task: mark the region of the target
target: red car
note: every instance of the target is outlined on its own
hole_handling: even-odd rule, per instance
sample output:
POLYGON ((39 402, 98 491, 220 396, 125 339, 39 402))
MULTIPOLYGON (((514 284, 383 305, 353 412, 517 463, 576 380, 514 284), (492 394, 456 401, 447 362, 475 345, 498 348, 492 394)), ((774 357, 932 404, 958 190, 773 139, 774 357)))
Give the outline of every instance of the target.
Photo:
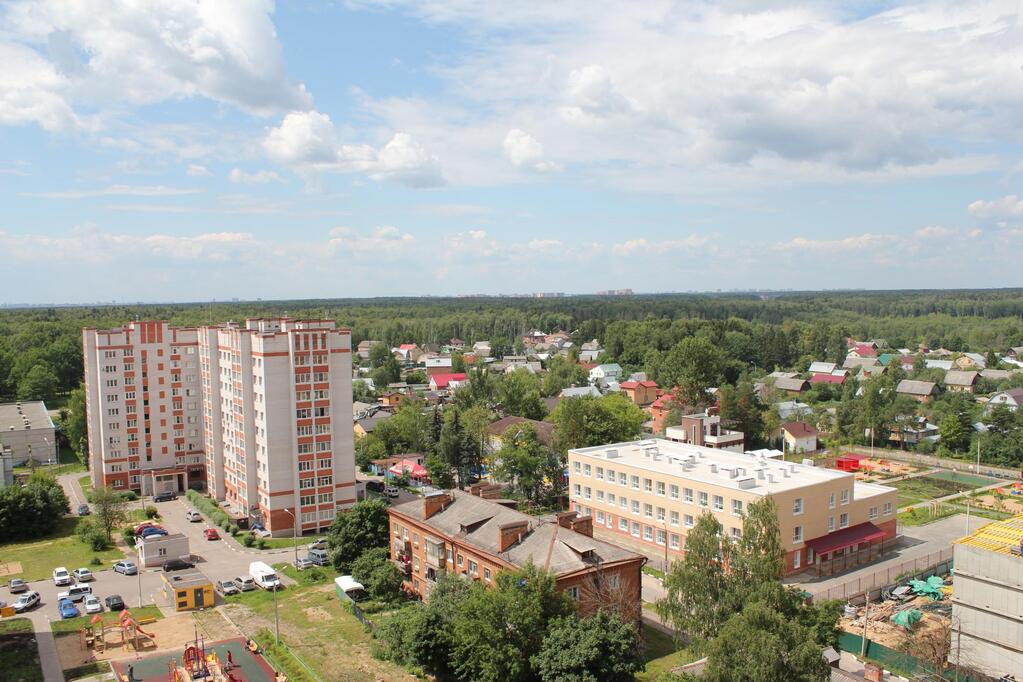
POLYGON ((204 531, 204 535, 207 540, 219 540, 220 538, 218 531, 214 528, 206 528, 204 531))

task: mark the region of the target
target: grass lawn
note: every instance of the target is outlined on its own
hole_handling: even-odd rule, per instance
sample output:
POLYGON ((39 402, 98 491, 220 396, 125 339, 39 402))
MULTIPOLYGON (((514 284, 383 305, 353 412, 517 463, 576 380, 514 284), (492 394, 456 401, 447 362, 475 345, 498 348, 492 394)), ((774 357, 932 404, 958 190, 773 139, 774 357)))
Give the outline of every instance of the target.
POLYGON ((645 626, 643 630, 645 649, 644 653, 645 669, 636 675, 636 679, 640 681, 651 682, 664 673, 675 667, 689 663, 697 658, 686 649, 677 647, 671 636, 651 626, 645 626))
MULTIPOLYGON (((55 476, 82 471, 86 471, 85 467, 80 461, 74 451, 66 447, 61 447, 58 454, 58 465, 51 465, 41 464, 36 466, 35 469, 40 470, 55 476)), ((32 472, 32 468, 27 466, 22 467, 14 467, 12 470, 14 474, 27 474, 32 472)))
MULTIPOLYGON (((293 538, 269 538, 264 538, 266 545, 265 549, 290 549, 296 544, 293 538)), ((304 553, 308 544, 321 539, 326 538, 326 535, 311 535, 307 536, 302 536, 298 538, 297 542, 300 558, 304 553)))
MULTIPOLYGON (((95 614, 90 614, 71 619, 55 620, 51 622, 51 628, 54 634, 76 633, 93 618, 95 614)), ((158 620, 163 618, 162 612, 156 606, 145 606, 141 608, 132 608, 128 609, 137 621, 150 618, 154 618, 158 620)), ((105 625, 115 624, 119 619, 119 612, 104 611, 101 616, 105 625)))
POLYGON ((91 475, 87 474, 85 476, 79 477, 78 481, 79 481, 81 487, 86 498, 88 498, 91 492, 92 488, 91 479, 91 475))
POLYGON ((898 513, 898 520, 904 526, 918 526, 927 524, 963 512, 953 505, 943 504, 941 510, 937 513, 932 513, 929 508, 917 508, 898 513))
POLYGON ((291 561, 272 564, 273 568, 280 573, 287 576, 295 581, 302 586, 333 583, 334 579, 340 575, 332 566, 314 567, 300 571, 296 569, 291 561))
POLYGON ((75 536, 75 529, 80 520, 76 517, 65 517, 60 520, 56 532, 45 538, 23 542, 0 545, 0 562, 21 562, 21 571, 5 576, 6 580, 16 577, 29 581, 51 578, 54 567, 63 566, 71 570, 80 567, 100 568, 91 565, 90 560, 97 556, 105 567, 125 557, 119 549, 112 548, 99 552, 94 552, 75 536))
POLYGON ((902 507, 957 493, 968 491, 995 482, 994 480, 983 477, 961 474, 953 474, 953 472, 939 472, 941 473, 907 479, 888 484, 898 489, 898 505, 902 507))
POLYGON ((33 625, 29 619, 19 617, 0 621, 0 667, 3 671, 3 679, 25 682, 42 682, 44 678, 38 654, 33 625))

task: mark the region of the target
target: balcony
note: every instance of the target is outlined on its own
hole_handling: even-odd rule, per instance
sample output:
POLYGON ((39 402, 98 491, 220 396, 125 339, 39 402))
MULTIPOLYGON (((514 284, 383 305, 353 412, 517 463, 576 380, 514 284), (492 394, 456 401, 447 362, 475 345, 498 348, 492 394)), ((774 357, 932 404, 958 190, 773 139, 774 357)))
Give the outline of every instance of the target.
POLYGON ((427 565, 442 570, 445 568, 446 555, 445 546, 443 542, 427 537, 424 540, 426 552, 425 560, 427 565))

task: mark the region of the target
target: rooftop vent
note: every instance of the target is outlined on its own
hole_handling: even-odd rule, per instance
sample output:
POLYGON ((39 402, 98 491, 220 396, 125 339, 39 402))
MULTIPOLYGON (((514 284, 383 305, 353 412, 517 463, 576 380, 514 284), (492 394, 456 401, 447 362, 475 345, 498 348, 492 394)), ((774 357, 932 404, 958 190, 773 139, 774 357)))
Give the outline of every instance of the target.
POLYGON ((711 462, 710 467, 711 473, 716 473, 718 472, 718 468, 717 464, 711 462))
POLYGON ((744 478, 740 478, 737 482, 738 488, 743 490, 752 488, 756 487, 756 480, 752 477, 746 477, 744 478))
POLYGON ((618 449, 610 449, 606 451, 606 459, 614 459, 619 457, 618 449))

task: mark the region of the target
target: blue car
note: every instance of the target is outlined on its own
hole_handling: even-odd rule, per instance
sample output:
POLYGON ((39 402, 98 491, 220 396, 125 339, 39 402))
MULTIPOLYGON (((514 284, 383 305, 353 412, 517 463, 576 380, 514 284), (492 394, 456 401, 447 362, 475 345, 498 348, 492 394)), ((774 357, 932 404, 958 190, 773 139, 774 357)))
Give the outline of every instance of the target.
POLYGON ((60 600, 58 603, 58 607, 61 618, 64 619, 79 617, 80 613, 72 601, 66 598, 60 600))
POLYGON ((151 526, 142 530, 138 535, 142 538, 146 538, 152 536, 164 536, 168 535, 168 532, 162 528, 151 526))

